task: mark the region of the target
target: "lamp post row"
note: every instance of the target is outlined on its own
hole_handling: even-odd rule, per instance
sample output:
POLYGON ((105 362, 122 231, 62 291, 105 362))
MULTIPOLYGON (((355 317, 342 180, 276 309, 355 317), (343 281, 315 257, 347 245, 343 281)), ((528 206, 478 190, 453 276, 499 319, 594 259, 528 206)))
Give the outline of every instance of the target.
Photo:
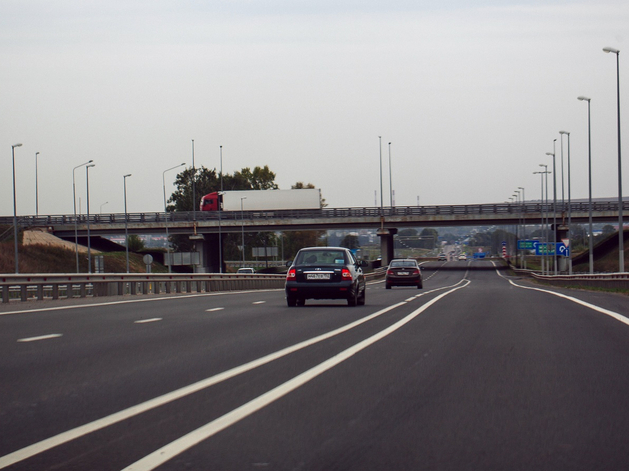
MULTIPOLYGON (((619 50, 611 47, 606 47, 602 49, 606 53, 616 54, 617 110, 618 186, 618 232, 619 272, 625 272, 624 255, 624 229, 623 214, 624 206, 622 188, 621 128, 620 107, 620 97, 619 50)), ((589 273, 593 274, 593 242, 592 209, 591 128, 591 98, 579 95, 578 100, 587 102, 588 106, 588 195, 589 257, 589 273)), ((571 190, 570 131, 559 131, 561 138, 561 191, 562 213, 565 206, 564 179, 563 136, 567 135, 567 172, 568 194, 568 245, 572 239, 571 228, 571 190)), ((554 214, 553 243, 556 243, 556 206, 557 200, 555 159, 556 155, 555 148, 556 138, 553 142, 553 152, 545 154, 553 157, 553 210, 554 214)), ((554 260, 554 271, 557 275, 556 252, 553 256, 554 260)), ((570 258, 568 264, 569 274, 572 274, 572 264, 570 258)), ((545 172, 534 172, 534 174, 541 174, 541 178, 545 174, 551 173, 546 170, 545 172)), ((542 272, 544 272, 544 258, 542 258, 542 272)), ((544 190, 542 185, 542 202, 544 195, 544 190)), ((545 218, 542 213, 542 225, 545 218)), ((546 198, 548 198, 548 192, 546 188, 546 198)), ((547 167, 541 163, 540 166, 547 167)), ((548 214, 545 220, 548 221, 548 214)))
MULTIPOLYGON (((86 167, 87 217, 86 221, 87 229, 88 272, 92 273, 91 264, 90 212, 89 169, 95 167, 92 158, 90 160, 74 167, 72 171, 73 207, 73 211, 75 231, 75 251, 76 273, 80 272, 79 260, 78 237, 78 222, 76 198, 76 170, 82 167, 86 167)), ((16 191, 15 168, 15 148, 24 145, 21 143, 12 145, 12 168, 13 202, 14 250, 14 255, 15 273, 19 275, 18 229, 17 231, 17 206, 16 191)), ((127 273, 129 272, 128 223, 126 178, 130 177, 131 173, 123 176, 124 180, 125 233, 126 257, 126 265, 127 273)), ((41 152, 35 152, 36 215, 39 216, 38 168, 38 157, 41 152)), ((164 212, 167 212, 165 187, 165 174, 166 172, 185 165, 185 162, 163 171, 164 212)), ((168 228, 166 225, 166 235, 168 240, 168 228)), ((222 145, 221 147, 221 166, 222 164, 222 145)), ((221 186, 222 184, 222 169, 221 171, 221 186)), ((108 203, 101 204, 101 213, 103 205, 108 203)), ((169 273, 172 267, 169 264, 169 273)), ((193 177, 193 187, 195 182, 193 177)))

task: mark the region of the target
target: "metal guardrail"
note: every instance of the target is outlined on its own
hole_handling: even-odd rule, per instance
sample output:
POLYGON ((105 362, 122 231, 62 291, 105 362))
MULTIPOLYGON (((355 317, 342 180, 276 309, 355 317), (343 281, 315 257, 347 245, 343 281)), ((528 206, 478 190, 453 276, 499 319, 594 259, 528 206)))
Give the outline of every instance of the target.
POLYGON ((171 293, 186 293, 259 289, 278 289, 284 287, 285 275, 267 274, 107 274, 78 275, 58 274, 37 274, 35 275, 0 275, 0 288, 2 295, 2 303, 33 300, 80 298, 91 296, 106 296, 171 293))
MULTIPOLYGON (((97 214, 90 214, 88 222, 92 225, 104 224, 109 225, 129 223, 169 223, 218 220, 220 215, 220 220, 258 220, 284 218, 297 219, 316 218, 325 219, 370 217, 437 216, 489 215, 512 215, 516 217, 525 217, 543 212, 553 213, 552 201, 547 204, 539 202, 519 203, 423 206, 380 207, 328 208, 305 210, 237 211, 208 212, 204 211, 190 212, 180 211, 172 212, 128 213, 125 218, 125 213, 97 214)), ((18 216, 20 227, 66 225, 87 224, 87 215, 63 215, 29 216, 18 216)), ((574 213, 587 213, 590 205, 586 202, 561 203, 557 202, 557 214, 567 214, 569 209, 574 213)), ((618 201, 597 201, 592 203, 592 213, 612 213, 618 211, 618 201)), ((0 225, 13 225, 12 217, 0 217, 0 225)), ((629 211, 629 201, 624 201, 622 211, 629 211)))
MULTIPOLYGON (((48 274, 39 274, 25 275, 0 275, 0 289, 2 296, 2 304, 18 301, 63 299, 106 296, 171 293, 192 293, 263 289, 284 289, 285 274, 94 274, 90 275, 48 274)), ((374 280, 385 276, 386 268, 381 268, 365 275, 367 280, 374 280)))
POLYGON ((566 287, 596 288, 603 289, 610 289, 629 290, 629 273, 593 274, 553 275, 543 275, 536 273, 530 273, 530 276, 541 282, 555 286, 566 287))

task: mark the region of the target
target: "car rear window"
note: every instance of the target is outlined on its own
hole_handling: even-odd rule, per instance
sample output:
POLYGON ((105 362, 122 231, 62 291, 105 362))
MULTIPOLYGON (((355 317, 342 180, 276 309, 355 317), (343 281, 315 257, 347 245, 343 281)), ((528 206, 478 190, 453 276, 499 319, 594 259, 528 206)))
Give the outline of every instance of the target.
POLYGON ((395 261, 396 260, 392 261, 390 265, 392 268, 401 267, 416 267, 416 262, 411 260, 405 260, 395 261))
POLYGON ((341 265, 345 263, 344 251, 330 251, 318 250, 316 251, 308 251, 299 253, 296 260, 296 264, 301 265, 341 265))

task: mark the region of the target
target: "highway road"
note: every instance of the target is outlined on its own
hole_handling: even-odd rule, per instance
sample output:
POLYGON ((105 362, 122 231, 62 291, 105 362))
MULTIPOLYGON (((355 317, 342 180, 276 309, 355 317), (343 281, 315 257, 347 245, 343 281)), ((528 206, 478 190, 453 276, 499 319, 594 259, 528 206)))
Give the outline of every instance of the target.
POLYGON ((365 306, 348 307, 343 302, 309 301, 305 307, 287 308, 282 290, 184 295, 170 297, 59 302, 1 307, 0 321, 0 469, 23 470, 517 470, 620 470, 629 464, 629 319, 629 298, 619 295, 547 288, 494 267, 491 261, 429 263, 424 271, 424 289, 396 288, 386 291, 382 282, 369 283, 365 306))

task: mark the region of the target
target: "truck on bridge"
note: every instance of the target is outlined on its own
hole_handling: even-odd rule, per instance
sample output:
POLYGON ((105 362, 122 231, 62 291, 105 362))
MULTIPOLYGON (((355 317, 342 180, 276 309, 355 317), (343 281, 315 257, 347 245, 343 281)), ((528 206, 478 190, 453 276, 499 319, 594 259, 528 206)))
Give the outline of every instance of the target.
POLYGON ((252 190, 234 191, 214 192, 207 194, 201 198, 200 205, 200 211, 239 211, 243 209, 248 211, 321 209, 321 197, 319 189, 304 188, 306 189, 276 190, 252 190))

